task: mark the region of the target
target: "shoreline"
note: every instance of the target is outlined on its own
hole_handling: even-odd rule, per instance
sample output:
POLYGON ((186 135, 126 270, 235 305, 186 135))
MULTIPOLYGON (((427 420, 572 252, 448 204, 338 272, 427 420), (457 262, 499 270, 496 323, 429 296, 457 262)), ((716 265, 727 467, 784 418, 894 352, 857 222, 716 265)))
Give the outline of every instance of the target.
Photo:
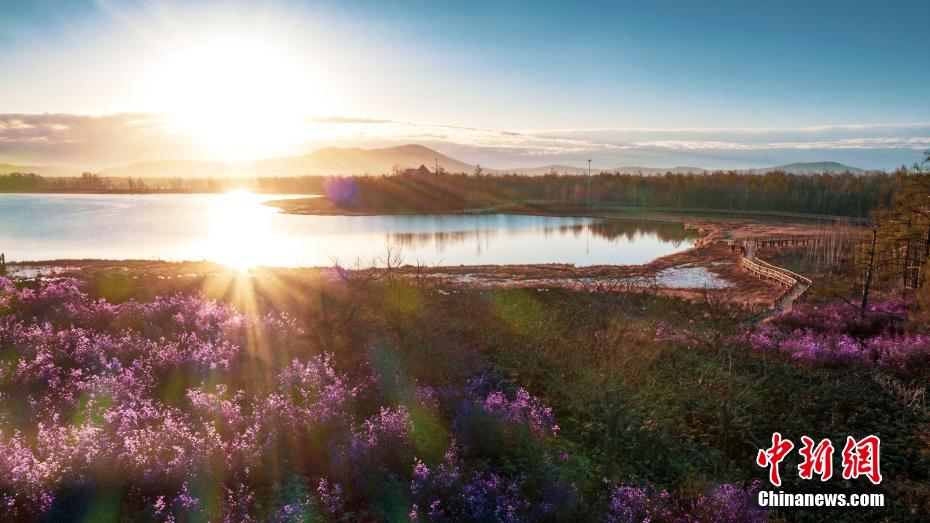
POLYGON ((621 206, 575 207, 556 208, 516 204, 507 204, 493 208, 467 209, 418 209, 414 210, 400 209, 348 209, 340 207, 324 196, 319 195, 315 197, 293 198, 264 201, 263 205, 276 208, 281 214, 317 216, 367 216, 390 215, 491 215, 495 214, 576 217, 603 217, 602 213, 613 213, 615 219, 621 215, 671 216, 679 218, 670 220, 679 222, 687 218, 710 218, 716 216, 734 218, 805 221, 821 223, 826 222, 846 221, 863 224, 868 219, 852 216, 830 215, 774 211, 704 208, 644 207, 621 206))
MULTIPOLYGON (((441 209, 404 210, 388 209, 345 209, 336 206, 322 194, 310 194, 303 192, 262 191, 247 188, 242 189, 257 196, 293 196, 288 198, 267 200, 261 204, 277 208, 281 214, 321 216, 435 215, 490 215, 495 214, 576 217, 598 217, 593 213, 612 213, 633 215, 644 214, 648 216, 659 214, 686 217, 709 217, 750 218, 772 220, 798 220, 818 223, 844 221, 855 223, 867 223, 869 218, 851 216, 803 213, 777 211, 707 208, 642 207, 624 206, 601 206, 590 209, 582 208, 550 209, 517 205, 495 209, 463 209, 459 210, 441 209), (306 206, 311 202, 319 205, 306 206)), ((102 191, 98 190, 76 191, 0 191, 0 198, 4 195, 93 195, 116 196, 179 195, 222 195, 240 189, 227 189, 219 191, 167 190, 102 191)), ((643 221, 660 221, 649 218, 642 218, 643 221)))
MULTIPOLYGON (((636 265, 596 265, 581 267, 563 263, 529 264, 419 266, 407 265, 391 269, 372 267, 355 267, 346 269, 350 274, 385 273, 392 271, 399 276, 440 288, 535 288, 558 287, 585 289, 594 284, 609 282, 614 288, 644 286, 659 279, 670 281, 673 285, 657 288, 661 294, 696 301, 704 299, 708 291, 702 284, 724 282, 723 287, 713 288, 729 301, 753 307, 768 304, 782 292, 778 285, 757 279, 739 267, 739 253, 719 241, 734 236, 748 236, 766 233, 802 233, 812 231, 813 225, 800 223, 762 223, 744 218, 727 220, 654 214, 652 220, 679 223, 685 228, 697 231, 701 235, 691 247, 636 265), (634 280, 644 284, 631 285, 634 280)), ((133 279, 143 278, 205 280, 218 277, 276 278, 291 277, 322 279, 333 277, 333 266, 281 267, 253 267, 243 273, 211 261, 195 261, 80 259, 62 259, 7 262, 7 267, 27 274, 23 278, 110 273, 123 274, 133 279)), ((639 217, 599 214, 586 217, 614 220, 643 220, 639 217)))

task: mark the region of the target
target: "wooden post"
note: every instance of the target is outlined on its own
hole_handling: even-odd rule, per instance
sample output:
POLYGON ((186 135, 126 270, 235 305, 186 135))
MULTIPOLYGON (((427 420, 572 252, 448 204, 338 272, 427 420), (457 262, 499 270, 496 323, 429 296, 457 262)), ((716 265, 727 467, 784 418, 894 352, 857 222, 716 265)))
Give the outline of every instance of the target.
POLYGON ((0 275, 5 275, 6 273, 6 266, 5 255, 4 253, 0 253, 0 275))

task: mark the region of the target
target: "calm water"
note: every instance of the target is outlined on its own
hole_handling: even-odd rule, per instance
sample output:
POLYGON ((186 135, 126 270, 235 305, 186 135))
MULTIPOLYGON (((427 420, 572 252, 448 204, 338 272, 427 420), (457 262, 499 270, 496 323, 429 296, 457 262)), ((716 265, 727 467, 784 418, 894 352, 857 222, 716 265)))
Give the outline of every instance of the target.
POLYGON ((281 197, 238 192, 221 195, 42 195, 0 194, 0 252, 5 252, 8 260, 35 260, 93 258, 120 259, 211 260, 239 267, 254 265, 285 266, 329 266, 336 260, 345 265, 368 264, 384 255, 388 244, 399 247, 405 262, 432 265, 552 263, 572 263, 579 266, 602 264, 638 264, 691 246, 696 236, 677 225, 558 217, 495 215, 469 216, 446 215, 349 217, 284 215, 260 202, 281 197))

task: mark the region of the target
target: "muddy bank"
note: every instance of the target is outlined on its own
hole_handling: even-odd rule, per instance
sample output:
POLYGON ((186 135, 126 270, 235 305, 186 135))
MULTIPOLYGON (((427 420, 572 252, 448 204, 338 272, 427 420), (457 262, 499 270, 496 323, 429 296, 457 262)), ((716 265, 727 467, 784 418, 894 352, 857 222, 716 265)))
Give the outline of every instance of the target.
MULTIPOLYGON (((782 287, 769 281, 758 279, 741 268, 739 262, 741 252, 724 244, 722 240, 730 238, 768 234, 808 234, 821 231, 823 226, 804 223, 759 222, 754 220, 742 219, 724 221, 708 218, 683 217, 671 215, 651 215, 648 219, 681 223, 687 228, 698 231, 701 236, 690 249, 662 257, 644 265, 605 265, 580 267, 564 264, 460 266, 456 267, 404 267, 400 269, 409 276, 452 285, 487 287, 537 287, 562 286, 583 289, 614 289, 618 291, 639 287, 651 287, 660 293, 692 300, 703 300, 709 291, 729 301, 755 307, 770 305, 783 291, 782 287)), ((628 216, 603 213, 591 216, 606 219, 627 220, 628 216)))
MULTIPOLYGON (((408 265, 392 269, 348 268, 349 277, 367 274, 384 275, 388 272, 414 280, 419 284, 439 287, 476 287, 480 288, 521 287, 545 288, 554 286, 619 291, 649 287, 663 294, 701 301, 710 291, 730 301, 751 306, 762 306, 771 303, 783 290, 776 284, 753 277, 739 266, 740 252, 720 242, 728 238, 766 234, 808 234, 821 230, 819 226, 795 223, 763 223, 753 220, 723 220, 667 215, 653 215, 634 219, 682 223, 685 227, 699 232, 701 236, 691 248, 641 265, 604 265, 581 267, 565 264, 536 264, 418 267, 408 265)), ((168 262, 153 260, 59 260, 55 261, 9 263, 8 270, 11 276, 19 278, 52 277, 64 275, 116 275, 133 280, 143 280, 158 287, 158 282, 196 281, 213 278, 314 278, 340 279, 342 274, 332 268, 254 268, 243 274, 210 262, 168 262)), ((628 216, 603 213, 592 216, 608 220, 629 220, 628 216)))
POLYGON ((413 215, 436 214, 462 214, 443 209, 425 209, 409 210, 387 209, 347 209, 338 206, 328 198, 322 197, 283 199, 265 201, 263 204, 278 209, 280 213, 300 215, 335 216, 366 216, 389 215, 413 215))

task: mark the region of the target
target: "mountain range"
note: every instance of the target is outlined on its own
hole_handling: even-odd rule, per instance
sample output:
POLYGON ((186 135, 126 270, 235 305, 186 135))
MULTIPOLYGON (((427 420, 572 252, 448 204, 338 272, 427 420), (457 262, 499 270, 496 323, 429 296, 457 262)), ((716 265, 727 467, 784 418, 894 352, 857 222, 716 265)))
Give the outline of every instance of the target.
MULTIPOLYGON (((271 158, 245 163, 192 161, 186 160, 165 160, 141 162, 125 166, 105 169, 97 173, 103 176, 157 178, 182 177, 186 178, 207 177, 329 175, 378 174, 392 173, 395 169, 415 168, 423 164, 432 171, 438 166, 451 173, 474 172, 475 166, 421 145, 410 144, 400 146, 372 149, 327 147, 302 156, 271 158)), ((759 174, 777 170, 799 174, 810 174, 823 172, 865 174, 866 170, 833 162, 810 162, 789 164, 766 168, 745 169, 741 171, 759 174)), ((590 173, 615 172, 630 174, 656 175, 667 173, 705 173, 709 169, 683 166, 667 168, 653 167, 622 166, 609 169, 591 169, 590 173)), ((482 169, 489 174, 512 173, 528 175, 541 175, 553 172, 564 174, 588 174, 588 168, 563 165, 545 165, 547 166, 507 169, 482 169)), ((75 176, 81 174, 79 169, 54 166, 0 164, 0 174, 15 172, 26 172, 49 176, 75 176)))
POLYGON ((795 174, 807 174, 830 173, 837 174, 847 172, 859 175, 866 174, 870 171, 856 167, 849 166, 835 162, 798 162, 765 169, 751 169, 750 171, 754 173, 761 174, 777 170, 795 174))
POLYGON ((5 163, 0 163, 0 175, 17 172, 22 173, 33 173, 51 177, 60 176, 72 176, 79 175, 81 172, 73 168, 57 166, 43 165, 21 165, 5 163))
MULTIPOLYGON (((702 173, 708 170, 697 167, 689 167, 681 166, 666 168, 650 167, 628 166, 622 166, 609 169, 597 169, 593 168, 590 170, 591 174, 597 174, 604 172, 627 174, 660 175, 669 172, 682 174, 689 173, 702 173)), ((519 168, 504 170, 503 172, 535 176, 548 174, 554 172, 561 174, 582 175, 589 173, 587 167, 578 167, 563 165, 547 165, 540 167, 519 168)))

